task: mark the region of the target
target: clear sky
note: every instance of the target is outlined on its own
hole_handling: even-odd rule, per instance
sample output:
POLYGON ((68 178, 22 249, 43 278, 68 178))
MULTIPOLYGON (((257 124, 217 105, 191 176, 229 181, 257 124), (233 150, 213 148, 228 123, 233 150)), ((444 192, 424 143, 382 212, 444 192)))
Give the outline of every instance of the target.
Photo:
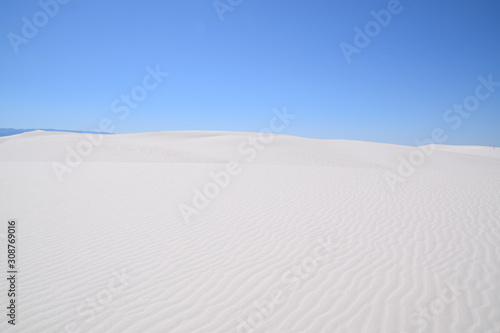
POLYGON ((348 139, 407 144, 430 137, 433 128, 442 128, 448 136, 447 144, 500 145, 500 86, 479 87, 481 101, 475 96, 480 76, 500 83, 500 0, 409 0, 393 1, 325 0, 219 0, 217 12, 213 0, 151 0, 137 1, 115 0, 24 0, 20 1, 2 1, 0 5, 0 127, 90 130, 97 128, 101 119, 110 117, 117 133, 184 130, 258 131, 269 124, 273 109, 285 107, 297 116, 283 133, 313 138, 348 139), (138 99, 146 90, 147 96, 131 109, 119 98, 123 95, 130 95, 133 89, 138 99), (169 73, 158 85, 148 74, 147 67, 169 73), (465 100, 474 111, 461 114, 447 110, 465 100), (114 111, 120 107, 129 108, 129 115, 122 120, 114 111), (371 35, 369 43, 356 33, 355 28, 371 35), (347 56, 340 46, 347 45, 357 51, 347 56), (380 23, 374 23, 373 11, 379 13, 380 23), (143 89, 144 77, 150 90, 143 89))

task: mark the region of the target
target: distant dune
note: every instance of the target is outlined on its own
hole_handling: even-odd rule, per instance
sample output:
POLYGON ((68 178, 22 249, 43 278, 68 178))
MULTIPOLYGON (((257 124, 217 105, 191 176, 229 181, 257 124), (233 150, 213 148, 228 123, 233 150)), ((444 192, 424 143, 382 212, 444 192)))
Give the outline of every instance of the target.
MULTIPOLYGON (((14 135, 38 130, 47 131, 64 132, 85 133, 99 133, 101 132, 89 131, 69 130, 46 129, 24 129, 4 128, 0 128, 0 137, 14 135)), ((106 134, 113 134, 111 133, 103 133, 106 134)))
MULTIPOLYGON (((137 332, 214 333, 218 332, 327 333, 500 332, 500 148, 444 145, 417 147, 343 140, 317 140, 284 135, 267 136, 255 133, 183 131, 112 135, 36 131, 0 138, 1 242, 6 242, 7 219, 18 219, 19 262, 18 326, 13 329, 3 319, 0 325, 1 332, 137 332)), ((1 279, 0 292, 8 291, 7 280, 1 279)))

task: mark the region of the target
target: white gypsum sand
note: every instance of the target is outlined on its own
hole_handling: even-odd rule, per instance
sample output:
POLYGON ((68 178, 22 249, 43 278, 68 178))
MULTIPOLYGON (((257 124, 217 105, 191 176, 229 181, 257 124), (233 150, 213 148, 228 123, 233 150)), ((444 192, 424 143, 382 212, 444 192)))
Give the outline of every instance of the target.
MULTIPOLYGON (((221 332, 332 333, 391 332, 500 332, 500 148, 438 145, 416 170, 392 187, 386 178, 389 171, 398 176, 399 156, 408 157, 417 147, 341 140, 317 140, 278 135, 249 161, 252 148, 243 142, 256 133, 216 132, 166 132, 107 136, 69 173, 64 173, 59 181, 51 162, 65 163, 69 147, 75 151, 79 142, 89 140, 84 134, 38 131, 0 138, 0 162, 2 267, 5 272, 7 219, 18 219, 18 270, 17 326, 8 325, 5 313, 0 324, 0 332, 171 332, 194 333, 221 332), (214 199, 202 199, 198 193, 217 176, 222 185, 231 159, 240 162, 226 187, 207 187, 214 199), (197 214, 182 214, 180 207, 197 209, 197 214)), ((7 304, 8 280, 1 279, 2 306, 7 304)))

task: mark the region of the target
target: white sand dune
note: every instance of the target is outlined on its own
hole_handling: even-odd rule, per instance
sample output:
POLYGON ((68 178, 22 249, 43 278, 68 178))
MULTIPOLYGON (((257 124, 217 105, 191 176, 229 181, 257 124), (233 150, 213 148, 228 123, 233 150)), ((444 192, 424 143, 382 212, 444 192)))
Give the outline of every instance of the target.
MULTIPOLYGON (((8 325, 5 314, 0 324, 0 332, 168 332, 185 333, 266 332, 281 333, 444 332, 499 333, 500 329, 500 148, 438 145, 415 171, 394 187, 387 180, 388 171, 397 174, 401 156, 406 157, 419 148, 386 144, 338 140, 317 140, 278 135, 252 158, 247 140, 257 133, 215 132, 166 132, 106 136, 77 166, 59 180, 53 168, 53 161, 64 163, 68 153, 90 137, 81 134, 38 131, 0 138, 1 261, 5 263, 7 219, 18 219, 18 289, 16 326, 8 325), (231 183, 188 219, 181 213, 180 204, 193 206, 194 193, 213 181, 209 172, 221 173, 233 159, 239 162, 240 173, 229 178, 231 183)), ((7 282, 4 278, 0 284, 2 304, 7 305, 7 282)))

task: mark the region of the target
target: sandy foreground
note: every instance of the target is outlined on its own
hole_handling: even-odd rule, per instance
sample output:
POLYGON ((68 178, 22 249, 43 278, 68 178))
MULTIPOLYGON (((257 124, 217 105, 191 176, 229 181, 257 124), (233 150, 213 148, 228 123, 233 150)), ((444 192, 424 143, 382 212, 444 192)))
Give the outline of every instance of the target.
POLYGON ((260 136, 256 133, 216 132, 165 132, 105 136, 38 131, 0 138, 0 254, 3 276, 9 277, 7 263, 8 220, 16 220, 16 269, 15 326, 9 324, 9 279, 0 279, 2 313, 0 332, 168 332, 197 333, 228 332, 327 333, 500 332, 500 150, 490 147, 441 145, 418 147, 339 140, 315 140, 283 135, 260 136))

